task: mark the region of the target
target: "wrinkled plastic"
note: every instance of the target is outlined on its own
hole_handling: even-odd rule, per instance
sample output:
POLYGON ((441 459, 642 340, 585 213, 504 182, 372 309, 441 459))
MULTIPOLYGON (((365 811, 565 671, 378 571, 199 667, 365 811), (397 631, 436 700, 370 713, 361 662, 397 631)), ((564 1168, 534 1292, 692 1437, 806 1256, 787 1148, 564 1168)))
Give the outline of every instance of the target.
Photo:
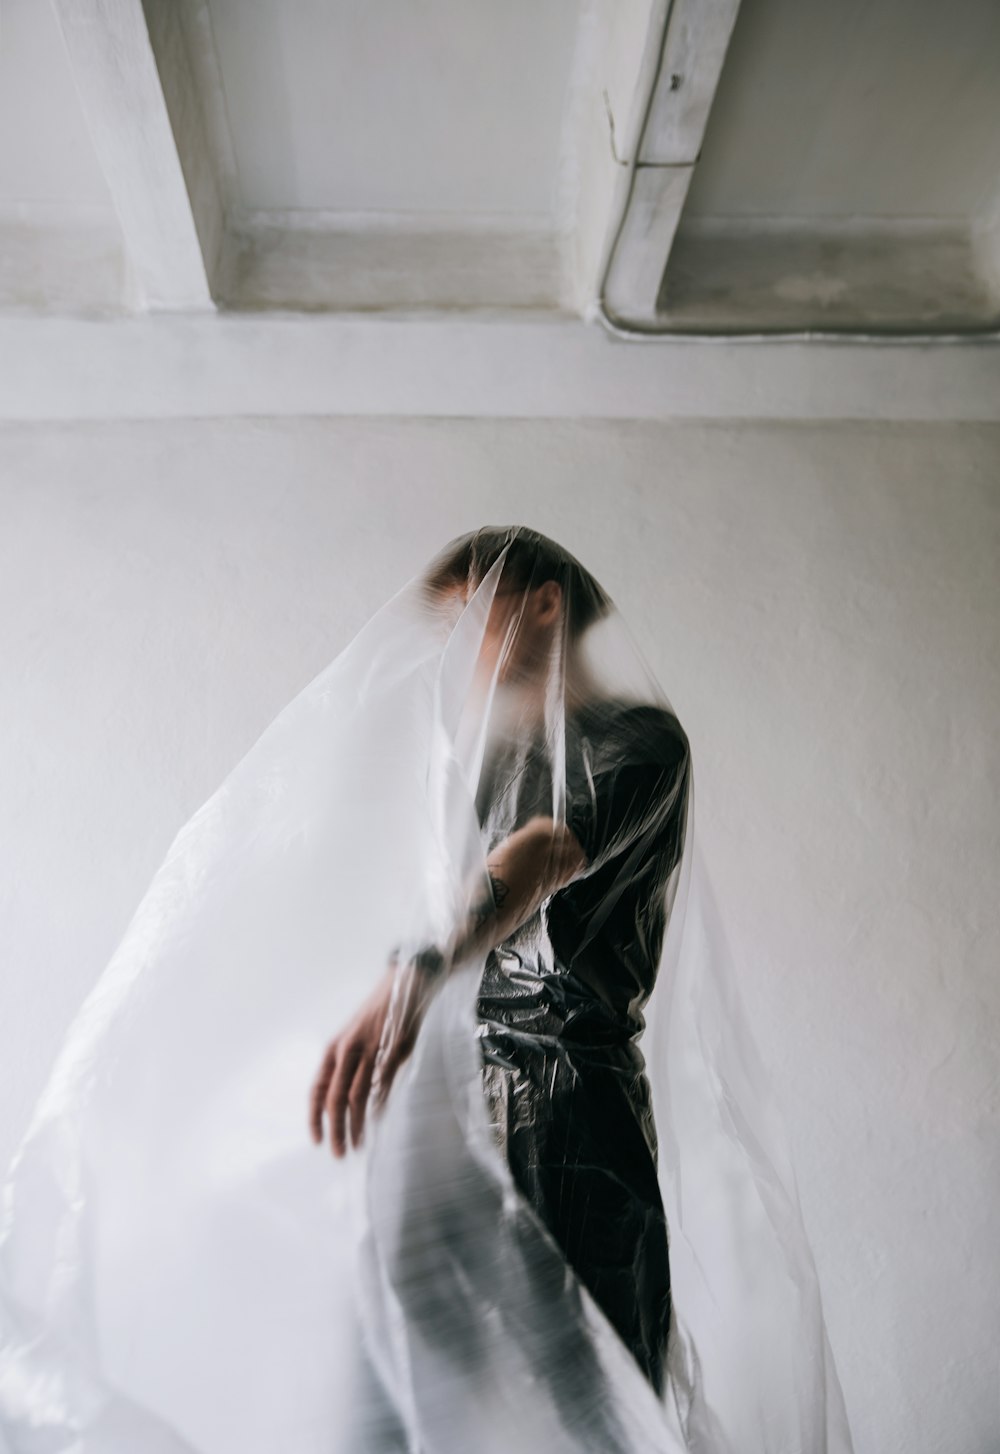
POLYGON ((456 540, 372 619, 345 651, 292 701, 175 839, 112 960, 73 1023, 5 1186, 0 1269, 0 1445, 14 1454, 390 1454, 456 1454, 531 1446, 558 1454, 850 1454, 851 1443, 785 1141, 736 991, 736 975, 695 840, 692 746, 602 588, 558 545, 514 527, 456 540), (340 1161, 308 1139, 306 1099, 330 1042, 381 984, 392 987, 361 1144, 340 1161))

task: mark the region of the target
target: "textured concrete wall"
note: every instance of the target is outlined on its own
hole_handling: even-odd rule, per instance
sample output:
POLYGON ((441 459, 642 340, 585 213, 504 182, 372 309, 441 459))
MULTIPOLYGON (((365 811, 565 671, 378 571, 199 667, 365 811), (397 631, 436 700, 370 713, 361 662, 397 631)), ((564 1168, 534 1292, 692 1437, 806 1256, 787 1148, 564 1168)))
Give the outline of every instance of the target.
POLYGON ((688 424, 516 421, 255 419, 0 427, 0 797, 5 831, 0 846, 0 1157, 6 1165, 75 1007, 103 968, 172 837, 286 701, 330 659, 375 608, 448 537, 482 522, 525 521, 559 537, 589 564, 618 600, 693 739, 699 826, 744 981, 745 999, 787 1118, 858 1454, 989 1454, 1000 1420, 1000 932, 997 915, 1000 670, 1000 426, 934 424, 688 424))

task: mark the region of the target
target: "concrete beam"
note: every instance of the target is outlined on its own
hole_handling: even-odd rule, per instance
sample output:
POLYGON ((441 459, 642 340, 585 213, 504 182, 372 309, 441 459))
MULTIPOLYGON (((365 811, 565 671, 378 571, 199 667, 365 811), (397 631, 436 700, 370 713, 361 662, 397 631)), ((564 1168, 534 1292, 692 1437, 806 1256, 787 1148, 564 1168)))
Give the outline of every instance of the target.
POLYGON ((970 341, 759 340, 670 337, 643 342, 623 341, 577 320, 529 314, 518 320, 488 317, 296 314, 126 317, 107 320, 24 317, 0 319, 0 422, 322 415, 676 419, 830 419, 1000 421, 1000 337, 970 341))
POLYGON ((630 170, 629 186, 622 191, 599 298, 599 308, 610 323, 626 329, 651 330, 657 326, 657 303, 667 262, 700 149, 739 6, 739 0, 674 0, 658 40, 651 35, 649 46, 658 50, 658 61, 630 170))
POLYGON ((174 5, 149 5, 150 25, 141 0, 53 0, 88 125, 123 230, 129 263, 128 302, 138 309, 193 310, 212 309, 211 273, 221 246, 222 228, 221 204, 204 147, 200 114, 174 5))

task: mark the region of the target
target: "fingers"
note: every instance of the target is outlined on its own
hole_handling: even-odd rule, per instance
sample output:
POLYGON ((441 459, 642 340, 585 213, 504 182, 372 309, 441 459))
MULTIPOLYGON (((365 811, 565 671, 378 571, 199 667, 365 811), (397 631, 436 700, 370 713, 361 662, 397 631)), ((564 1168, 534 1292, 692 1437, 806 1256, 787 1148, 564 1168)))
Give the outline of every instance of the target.
POLYGON ((323 1115, 327 1114, 330 1131, 331 1148, 335 1155, 342 1156, 346 1151, 346 1121, 349 1112, 351 1144, 356 1148, 362 1140, 366 1108, 371 1089, 375 1060, 374 1055, 364 1053, 364 1048, 359 1042, 342 1047, 339 1040, 335 1040, 328 1048, 311 1089, 309 1108, 309 1124, 313 1142, 321 1145, 323 1138, 323 1115))
POLYGON ((358 1041, 346 1046, 338 1056, 336 1066, 328 1089, 325 1106, 328 1119, 331 1150, 336 1157, 345 1156, 347 1147, 346 1132, 346 1121, 348 1110, 348 1099, 352 1081, 362 1057, 363 1047, 358 1041))
POLYGON ((365 1116, 373 1077, 375 1062, 375 1055, 365 1055, 361 1060, 353 1079, 348 1100, 350 1116, 351 1140, 352 1146, 356 1148, 360 1145, 363 1135, 365 1116))
POLYGON ((396 1039, 383 1053, 379 1062, 377 1080, 373 1098, 376 1110, 381 1110, 387 1097, 393 1080, 400 1066, 412 1050, 414 1041, 412 1036, 407 1035, 396 1039))
POLYGON ((312 1139, 319 1145, 323 1140, 323 1115, 328 1117, 327 1132, 332 1153, 339 1158, 346 1155, 348 1147, 348 1114, 350 1118, 350 1141, 353 1148, 361 1144, 371 1101, 380 1107, 401 1063, 411 1053, 421 1016, 424 997, 423 986, 414 984, 412 977, 403 984, 388 974, 350 1026, 329 1045, 311 1090, 309 1122, 312 1139))
POLYGON ((329 1045, 315 1079, 311 1088, 309 1108, 309 1125, 313 1141, 318 1144, 322 1143, 323 1136, 322 1117, 328 1088, 336 1066, 338 1042, 336 1038, 329 1045))
POLYGON ((427 998, 425 983, 419 975, 410 972, 406 977, 397 981, 392 1013, 386 1023, 377 1061, 373 1099, 376 1111, 382 1109, 399 1068, 412 1052, 422 1020, 427 998))

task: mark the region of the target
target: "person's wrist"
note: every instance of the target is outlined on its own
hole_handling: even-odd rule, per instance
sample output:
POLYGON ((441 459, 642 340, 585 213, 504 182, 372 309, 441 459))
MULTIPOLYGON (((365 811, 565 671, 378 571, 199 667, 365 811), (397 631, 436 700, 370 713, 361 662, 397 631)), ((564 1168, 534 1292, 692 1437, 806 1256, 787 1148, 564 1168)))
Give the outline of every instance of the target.
POLYGON ((435 982, 443 977, 446 969, 446 960, 444 955, 437 945, 432 943, 424 946, 411 955, 409 962, 417 973, 426 981, 430 983, 435 982))
POLYGON ((436 944, 426 944, 413 955, 413 968, 426 979, 431 981, 442 979, 446 966, 445 957, 436 944))
POLYGON ((428 942, 413 948, 404 941, 393 948, 389 956, 388 979, 393 979, 401 972, 405 970, 419 977, 427 983, 435 982, 445 976, 448 967, 446 955, 436 943, 428 942))

